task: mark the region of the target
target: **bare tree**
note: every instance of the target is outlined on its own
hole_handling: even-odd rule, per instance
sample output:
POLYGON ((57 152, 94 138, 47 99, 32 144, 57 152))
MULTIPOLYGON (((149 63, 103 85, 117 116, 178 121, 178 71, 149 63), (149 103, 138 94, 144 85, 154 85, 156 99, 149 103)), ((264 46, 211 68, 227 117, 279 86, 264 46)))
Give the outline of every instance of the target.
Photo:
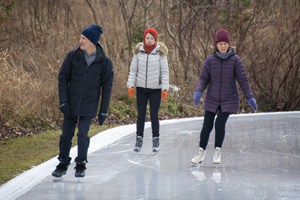
POLYGON ((88 5, 88 6, 92 12, 94 20, 96 24, 99 24, 95 9, 94 8, 90 0, 86 0, 86 2, 88 5))
POLYGON ((125 31, 126 31, 126 35, 128 44, 129 52, 129 56, 133 55, 132 54, 132 43, 133 45, 132 37, 134 29, 134 26, 133 21, 137 7, 137 0, 133 0, 131 4, 132 5, 126 6, 127 4, 123 1, 125 0, 119 0, 119 3, 120 7, 124 22, 125 22, 126 26, 127 27, 125 31))
POLYGON ((213 51, 213 35, 217 28, 223 27, 229 29, 231 36, 231 44, 236 47, 237 54, 242 58, 260 109, 264 111, 287 110, 300 110, 300 104, 300 23, 300 0, 273 0, 267 1, 255 0, 247 1, 225 0, 121 0, 117 1, 101 0, 26 0, 20 1, 12 0, 0 1, 0 24, 1 28, 0 51, 0 91, 1 97, 0 106, 1 120, 18 123, 18 126, 33 126, 47 122, 57 122, 60 116, 57 110, 57 73, 67 51, 77 47, 78 37, 82 28, 91 23, 101 24, 105 30, 101 41, 105 48, 106 52, 113 60, 115 73, 114 92, 115 101, 119 101, 124 93, 129 66, 132 56, 132 47, 134 43, 142 40, 144 28, 151 26, 159 30, 160 40, 168 45, 169 51, 168 57, 170 69, 170 81, 181 88, 180 95, 176 96, 176 106, 187 115, 191 115, 191 110, 187 109, 192 98, 191 91, 198 78, 204 60, 213 51))
POLYGON ((144 9, 144 15, 145 27, 149 27, 150 26, 150 22, 149 11, 148 13, 149 8, 153 5, 153 0, 143 0, 142 2, 142 6, 144 9))
POLYGON ((171 5, 168 0, 164 0, 163 5, 162 14, 164 23, 164 27, 168 35, 172 40, 173 44, 175 45, 178 52, 179 58, 180 63, 181 63, 184 76, 184 80, 190 80, 193 72, 192 67, 196 64, 191 62, 193 59, 194 55, 200 53, 196 50, 198 49, 197 45, 202 45, 203 40, 200 33, 199 23, 200 19, 200 14, 205 8, 207 1, 202 1, 198 4, 193 3, 189 3, 185 1, 179 0, 171 5), (175 10, 174 13, 170 13, 169 10, 175 10), (195 40, 200 43, 195 44, 194 42, 195 40))

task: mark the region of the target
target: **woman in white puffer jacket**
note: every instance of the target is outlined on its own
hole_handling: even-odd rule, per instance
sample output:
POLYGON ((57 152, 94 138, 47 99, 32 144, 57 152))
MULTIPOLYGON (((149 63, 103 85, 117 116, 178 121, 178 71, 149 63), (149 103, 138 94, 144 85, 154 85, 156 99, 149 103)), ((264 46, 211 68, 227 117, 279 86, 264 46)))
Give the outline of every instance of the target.
POLYGON ((134 55, 132 60, 127 84, 129 96, 134 97, 135 89, 136 86, 136 96, 138 113, 137 122, 136 143, 133 151, 139 152, 143 143, 145 120, 148 100, 150 104, 150 113, 153 144, 153 152, 159 152, 159 123, 158 114, 161 103, 161 100, 165 101, 167 97, 169 86, 169 72, 167 56, 168 50, 166 46, 162 42, 157 43, 158 35, 156 30, 152 28, 147 28, 144 33, 144 42, 136 45, 134 49, 134 55))

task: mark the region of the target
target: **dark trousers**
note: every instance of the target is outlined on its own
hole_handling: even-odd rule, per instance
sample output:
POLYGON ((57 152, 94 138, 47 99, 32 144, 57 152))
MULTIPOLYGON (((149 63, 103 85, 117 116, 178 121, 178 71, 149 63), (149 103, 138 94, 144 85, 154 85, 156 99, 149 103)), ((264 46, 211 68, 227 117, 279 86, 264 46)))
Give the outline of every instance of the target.
POLYGON ((76 126, 78 123, 78 132, 77 136, 78 142, 77 140, 78 146, 78 153, 76 159, 75 157, 75 162, 78 163, 82 162, 87 161, 87 154, 90 141, 90 139, 88 135, 89 128, 91 124, 92 120, 92 117, 75 117, 65 116, 63 122, 62 133, 60 137, 59 145, 60 151, 59 156, 59 160, 62 162, 67 162, 71 160, 70 156, 69 158, 70 151, 72 144, 72 139, 74 135, 76 126))
POLYGON ((199 146, 205 150, 207 146, 210 134, 213 128, 215 117, 217 113, 217 117, 215 123, 215 147, 220 147, 221 149, 225 136, 225 126, 230 114, 229 112, 222 112, 220 108, 219 107, 216 113, 205 111, 203 126, 201 132, 200 137, 200 141, 199 146))
POLYGON ((137 136, 139 136, 143 137, 144 135, 144 130, 146 115, 148 100, 150 104, 150 114, 152 133, 152 137, 159 137, 159 121, 158 116, 159 110, 161 103, 161 89, 160 89, 159 89, 137 88, 136 92, 137 108, 138 112, 137 123, 137 136))

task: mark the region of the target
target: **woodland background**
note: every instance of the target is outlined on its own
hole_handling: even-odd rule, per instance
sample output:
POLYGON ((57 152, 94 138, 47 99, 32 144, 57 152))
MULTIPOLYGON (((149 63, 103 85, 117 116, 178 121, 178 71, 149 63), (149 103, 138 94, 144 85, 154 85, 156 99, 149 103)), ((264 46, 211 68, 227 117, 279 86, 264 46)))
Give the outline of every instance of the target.
MULTIPOLYGON (((62 118, 58 107, 57 76, 63 60, 68 51, 77 47, 81 30, 93 23, 101 25, 104 30, 101 40, 107 54, 112 60, 114 64, 115 77, 109 117, 105 123, 115 125, 135 122, 136 112, 134 100, 127 97, 127 90, 126 85, 132 54, 132 47, 138 42, 142 41, 143 32, 146 27, 155 27, 159 33, 159 40, 165 43, 169 49, 170 84, 179 87, 179 91, 170 89, 168 100, 162 105, 160 119, 201 116, 203 112, 202 105, 194 109, 192 95, 199 77, 203 62, 212 51, 213 39, 214 32, 222 26, 231 32, 231 43, 235 48, 237 53, 242 59, 249 77, 250 83, 259 107, 259 112, 300 110, 300 0, 181 0, 26 0, 0 0, 0 139, 8 138, 38 133, 42 130, 59 128, 62 118)), ((241 93, 241 112, 252 112, 245 102, 244 97, 241 93)))

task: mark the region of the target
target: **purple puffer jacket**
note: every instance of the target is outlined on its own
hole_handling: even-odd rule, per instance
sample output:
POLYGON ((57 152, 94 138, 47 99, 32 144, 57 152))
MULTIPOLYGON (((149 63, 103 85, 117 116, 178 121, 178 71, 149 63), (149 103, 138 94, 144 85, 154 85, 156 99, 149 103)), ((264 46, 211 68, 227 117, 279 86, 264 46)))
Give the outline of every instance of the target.
POLYGON ((247 100, 254 97, 251 89, 249 85, 248 79, 243 65, 241 60, 234 52, 226 59, 222 59, 217 56, 215 52, 209 56, 205 61, 204 66, 200 75, 199 81, 195 90, 203 93, 206 88, 208 87, 206 95, 204 102, 204 110, 216 113, 218 106, 222 106, 221 107, 222 112, 228 112, 232 113, 240 111, 240 99, 237 87, 237 82, 238 82, 247 100))

